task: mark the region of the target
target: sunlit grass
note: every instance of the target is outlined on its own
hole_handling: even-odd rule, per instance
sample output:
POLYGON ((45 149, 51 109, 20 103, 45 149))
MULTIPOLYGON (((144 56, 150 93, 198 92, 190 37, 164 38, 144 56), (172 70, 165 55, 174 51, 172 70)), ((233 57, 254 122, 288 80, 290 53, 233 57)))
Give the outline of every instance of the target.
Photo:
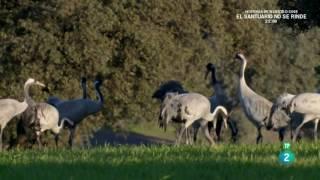
POLYGON ((0 163, 0 179, 92 179, 200 179, 206 178, 213 179, 301 179, 314 179, 320 176, 320 144, 312 143, 293 144, 292 150, 296 155, 296 161, 292 166, 286 167, 278 163, 278 155, 281 148, 281 144, 267 145, 219 145, 215 147, 201 146, 183 146, 179 147, 169 146, 107 146, 99 148, 87 149, 74 149, 76 150, 62 149, 26 150, 14 150, 1 152, 0 163))

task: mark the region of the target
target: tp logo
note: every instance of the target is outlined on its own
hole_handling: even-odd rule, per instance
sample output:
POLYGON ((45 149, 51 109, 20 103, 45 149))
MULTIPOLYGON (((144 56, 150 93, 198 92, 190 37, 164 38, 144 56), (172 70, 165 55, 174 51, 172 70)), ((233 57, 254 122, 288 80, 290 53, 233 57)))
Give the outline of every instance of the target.
POLYGON ((290 143, 285 142, 283 145, 283 148, 279 155, 279 162, 284 165, 288 165, 292 164, 295 160, 295 156, 293 152, 291 151, 290 147, 291 147, 290 143))

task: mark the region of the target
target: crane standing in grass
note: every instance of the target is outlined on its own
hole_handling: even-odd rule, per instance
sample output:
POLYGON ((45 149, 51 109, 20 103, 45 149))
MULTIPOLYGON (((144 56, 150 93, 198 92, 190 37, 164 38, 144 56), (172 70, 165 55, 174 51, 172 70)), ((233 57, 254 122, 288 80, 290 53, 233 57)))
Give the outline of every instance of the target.
POLYGON ((222 114, 226 127, 227 125, 227 119, 228 115, 227 111, 224 107, 220 106, 216 107, 216 108, 212 114, 210 109, 211 107, 209 100, 204 96, 200 94, 196 93, 189 93, 181 94, 167 93, 166 99, 164 101, 164 105, 163 110, 160 114, 166 114, 166 125, 170 120, 174 119, 178 122, 184 123, 180 131, 177 139, 175 144, 180 144, 182 136, 186 129, 196 121, 200 123, 200 125, 204 132, 207 139, 211 145, 215 144, 212 138, 209 133, 208 126, 207 127, 208 122, 213 122, 213 126, 215 129, 217 115, 222 114))
POLYGON ((42 145, 41 138, 41 134, 49 129, 55 136, 56 147, 58 145, 59 133, 65 122, 66 122, 71 125, 73 125, 73 123, 69 120, 67 118, 63 118, 59 126, 59 114, 56 108, 50 104, 44 103, 43 102, 39 103, 35 102, 28 94, 29 100, 27 101, 29 106, 23 113, 20 120, 19 125, 23 128, 25 133, 30 128, 35 130, 36 138, 37 142, 40 148, 42 145))
MULTIPOLYGON (((262 142, 263 137, 261 131, 262 128, 266 126, 272 107, 273 104, 270 101, 254 92, 247 84, 245 78, 245 71, 247 63, 247 61, 243 54, 239 53, 234 57, 242 63, 240 76, 239 89, 238 88, 239 93, 239 97, 241 105, 247 117, 253 124, 257 129, 257 135, 256 142, 257 144, 262 142)), ((282 111, 276 111, 273 117, 271 118, 289 119, 289 117, 282 111)), ((283 139, 283 131, 279 131, 279 135, 281 142, 283 139)))
MULTIPOLYGON (((167 93, 175 93, 180 94, 187 93, 186 89, 185 91, 184 89, 180 82, 172 80, 171 80, 164 83, 153 93, 152 98, 157 99, 158 99, 162 104, 165 98, 167 93)), ((164 127, 164 126, 161 114, 163 108, 161 104, 160 111, 158 121, 160 127, 164 127)))
POLYGON ((25 82, 24 87, 24 101, 22 102, 20 102, 14 99, 1 99, 0 102, 0 124, 1 128, 0 133, 0 151, 2 148, 2 139, 3 131, 9 121, 14 117, 24 112, 28 107, 31 102, 32 104, 32 101, 29 95, 29 87, 32 85, 45 86, 45 85, 31 78, 30 78, 25 82))
MULTIPOLYGON (((292 113, 301 113, 303 116, 303 120, 301 124, 296 128, 293 136, 293 141, 295 142, 296 141, 299 134, 300 130, 303 126, 305 124, 312 121, 314 122, 314 127, 313 131, 314 139, 316 142, 318 138, 317 135, 317 129, 320 118, 320 94, 316 93, 304 93, 297 95, 290 94, 286 93, 283 94, 277 98, 274 109, 283 109, 292 117, 292 113)), ((280 127, 284 127, 288 126, 289 122, 291 124, 294 119, 291 118, 287 121, 276 121, 270 118, 268 124, 270 128, 278 129, 280 127)), ((273 114, 272 112, 271 116, 271 118, 273 114)))
POLYGON ((100 89, 102 82, 101 80, 96 80, 94 84, 97 95, 98 100, 96 101, 88 99, 78 99, 63 101, 55 105, 58 110, 60 116, 60 120, 62 118, 66 118, 72 122, 72 124, 73 125, 69 124, 67 126, 70 132, 68 144, 69 143, 70 148, 71 146, 72 148, 74 136, 77 125, 85 118, 90 115, 94 114, 98 112, 102 109, 104 101, 104 99, 100 89))
MULTIPOLYGON (((216 77, 216 70, 215 66, 211 63, 208 63, 206 67, 207 71, 205 77, 206 80, 208 76, 211 72, 211 84, 214 90, 214 95, 209 98, 211 105, 211 110, 213 113, 214 109, 218 106, 222 106, 224 107, 228 110, 229 114, 235 106, 235 104, 227 95, 224 88, 223 89, 223 85, 222 81, 218 81, 216 77)), ((235 142, 238 131, 235 121, 234 121, 229 117, 227 122, 231 131, 231 136, 233 141, 235 142)), ((218 141, 222 140, 221 139, 221 135, 220 137, 223 119, 219 114, 218 116, 216 129, 216 133, 218 141)))
MULTIPOLYGON (((174 118, 172 119, 168 118, 172 116, 168 114, 172 114, 172 112, 170 112, 170 109, 168 112, 164 110, 164 106, 165 102, 164 101, 167 96, 168 93, 173 93, 180 94, 189 93, 183 87, 180 82, 172 80, 171 80, 164 83, 153 93, 152 98, 154 98, 160 100, 161 104, 160 107, 160 111, 158 121, 160 128, 164 128, 165 132, 169 121, 171 121, 175 123, 181 124, 181 122, 179 122, 174 118)), ((185 132, 186 145, 187 144, 192 141, 190 136, 190 132, 191 130, 189 127, 185 132)), ((177 129, 177 137, 178 135, 179 129, 178 131, 177 129)), ((172 96, 170 95, 169 95, 170 97, 172 96)))
MULTIPOLYGON (((180 130, 184 127, 183 126, 182 122, 175 118, 175 110, 172 109, 174 108, 166 109, 165 108, 166 103, 167 104, 164 99, 168 100, 175 95, 180 94, 184 94, 189 93, 183 87, 180 82, 172 80, 171 80, 164 83, 154 92, 152 97, 161 101, 160 111, 158 120, 159 124, 159 126, 164 128, 165 131, 169 122, 173 122, 181 125, 180 129, 177 129, 177 139, 179 135, 180 130)), ((200 127, 200 124, 196 122, 196 123, 192 124, 192 127, 189 127, 185 132, 185 136, 186 144, 193 143, 191 142, 196 142, 197 138, 197 133, 200 127), (193 141, 191 135, 193 131, 193 141)), ((210 129, 213 127, 212 122, 208 122, 208 128, 210 129)))
MULTIPOLYGON (((29 136, 33 134, 34 128, 38 132, 37 137, 38 144, 42 145, 41 144, 40 139, 41 130, 43 131, 51 129, 55 135, 56 147, 58 143, 60 128, 61 130, 60 125, 64 126, 64 122, 69 124, 73 123, 67 119, 61 120, 64 118, 60 118, 58 111, 54 108, 56 104, 63 102, 64 101, 54 96, 50 96, 47 103, 35 103, 34 101, 30 101, 31 105, 22 113, 18 122, 17 128, 18 142, 21 143, 25 135, 30 139, 35 139, 29 136), (44 120, 40 121, 33 121, 37 117, 38 117, 44 120), (58 117, 60 126, 55 122, 58 117), (37 113, 36 108, 42 113, 37 113), (45 119, 50 117, 51 120, 45 119), (47 117, 43 116, 46 113, 47 117)), ((87 98, 86 83, 86 78, 82 77, 81 80, 81 85, 83 92, 83 98, 87 98)), ((45 91, 49 92, 49 88, 44 88, 45 91)))

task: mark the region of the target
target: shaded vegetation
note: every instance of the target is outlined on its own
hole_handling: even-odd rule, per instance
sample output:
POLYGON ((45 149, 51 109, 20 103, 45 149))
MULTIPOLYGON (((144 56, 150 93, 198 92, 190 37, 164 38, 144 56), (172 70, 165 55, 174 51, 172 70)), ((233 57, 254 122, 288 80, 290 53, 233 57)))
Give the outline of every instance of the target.
MULTIPOLYGON (((219 68, 218 72, 219 78, 224 80, 229 94, 235 97, 239 65, 233 61, 234 54, 241 49, 245 51, 249 60, 248 67, 251 85, 255 91, 271 100, 284 91, 295 93, 316 90, 319 78, 320 37, 318 1, 309 1, 306 5, 302 1, 282 0, 264 0, 260 1, 246 0, 239 1, 215 0, 197 0, 193 1, 171 0, 67 0, 50 0, 46 1, 32 0, 0 0, 0 76, 0 97, 11 97, 22 99, 22 86, 27 77, 33 77, 48 84, 52 94, 64 99, 71 99, 81 96, 79 82, 81 75, 93 80, 97 73, 105 80, 102 89, 106 101, 104 110, 98 115, 83 123, 78 134, 91 134, 91 131, 104 125, 126 128, 126 123, 142 123, 148 121, 155 121, 158 115, 158 104, 151 100, 152 93, 162 82, 172 79, 180 81, 186 89, 204 94, 208 96, 212 94, 212 90, 206 86, 207 82, 203 79, 206 64, 211 61, 219 68), (236 13, 240 13, 247 9, 278 9, 286 7, 309 10, 308 21, 276 24, 270 25, 258 20, 236 20, 236 13)), ((34 97, 43 102, 49 95, 34 90, 34 97)), ((89 83, 89 94, 94 98, 93 84, 89 83)), ((14 132, 12 124, 7 130, 6 134, 14 132)), ((238 115, 239 122, 243 120, 243 116, 238 115)), ((243 134, 249 132, 242 129, 243 134)))

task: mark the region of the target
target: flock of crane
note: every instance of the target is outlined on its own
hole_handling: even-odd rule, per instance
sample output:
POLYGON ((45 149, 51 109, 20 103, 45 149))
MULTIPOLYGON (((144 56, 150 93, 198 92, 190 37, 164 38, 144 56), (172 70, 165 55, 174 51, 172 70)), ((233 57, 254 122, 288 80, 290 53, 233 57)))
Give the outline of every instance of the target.
POLYGON ((180 83, 176 81, 169 81, 165 83, 154 93, 152 97, 161 100, 159 120, 159 125, 166 130, 167 126, 171 121, 182 125, 176 139, 176 144, 180 144, 183 134, 185 134, 187 144, 191 143, 189 129, 193 129, 193 141, 196 141, 197 133, 200 127, 203 131, 205 136, 211 145, 216 144, 210 134, 211 129, 214 128, 219 142, 221 129, 223 124, 231 130, 232 139, 235 141, 238 133, 236 122, 230 115, 235 108, 240 104, 247 118, 257 129, 256 143, 262 143, 263 137, 261 132, 262 128, 270 130, 278 131, 280 141, 283 141, 285 130, 289 128, 294 142, 296 141, 301 128, 307 123, 313 121, 314 123, 314 139, 317 140, 317 128, 320 116, 320 94, 316 93, 303 93, 296 95, 285 93, 281 94, 273 103, 262 96, 254 92, 247 84, 245 78, 245 73, 247 60, 243 54, 239 53, 234 58, 242 63, 239 79, 238 98, 234 99, 228 97, 223 87, 223 83, 217 80, 215 73, 216 69, 214 65, 210 63, 206 66, 207 70, 206 77, 211 71, 212 79, 211 83, 215 91, 215 95, 209 98, 197 93, 190 93, 184 89, 180 83), (293 123, 300 123, 293 132, 293 123), (302 120, 295 116, 296 113, 301 114, 302 120))
MULTIPOLYGON (((201 128, 210 144, 216 144, 210 133, 213 127, 219 142, 222 125, 230 128, 232 140, 235 141, 238 133, 236 121, 230 116, 233 110, 240 104, 246 116, 257 129, 257 133, 256 144, 261 143, 263 138, 261 131, 264 127, 268 130, 272 129, 278 131, 280 142, 284 137, 284 131, 290 127, 292 140, 296 141, 300 130, 305 123, 312 121, 315 123, 314 130, 314 139, 317 140, 317 128, 320 117, 320 94, 316 93, 303 93, 296 95, 285 93, 280 95, 274 103, 259 95, 252 90, 247 84, 245 78, 245 72, 247 61, 243 54, 237 53, 235 59, 240 61, 242 65, 240 75, 238 93, 240 97, 235 100, 227 96, 222 82, 216 79, 216 69, 214 65, 210 63, 206 66, 207 69, 206 78, 211 71, 211 81, 216 95, 208 98, 198 93, 191 93, 185 90, 179 82, 175 81, 169 81, 161 86, 151 97, 161 100, 159 120, 159 125, 166 130, 169 123, 173 122, 181 124, 181 128, 177 136, 176 144, 180 144, 183 134, 186 134, 186 144, 194 142, 197 138, 197 132, 201 128), (292 137, 292 122, 297 121, 293 114, 298 113, 303 116, 303 120, 295 130, 292 137), (193 129, 193 139, 191 141, 189 129, 193 129)), ((50 130, 55 136, 56 146, 58 143, 60 130, 64 127, 68 128, 70 132, 68 144, 72 148, 75 131, 78 124, 85 118, 90 115, 98 112, 102 109, 104 100, 100 90, 101 80, 96 80, 94 84, 97 97, 97 101, 87 98, 86 79, 82 78, 81 83, 83 91, 82 98, 67 100, 62 100, 56 97, 51 97, 45 102, 36 102, 29 96, 29 86, 36 85, 45 88, 44 84, 31 78, 24 83, 24 101, 20 102, 14 99, 0 99, 0 149, 2 149, 2 139, 3 131, 10 120, 17 116, 21 116, 18 126, 24 132, 30 131, 35 134, 37 143, 41 146, 41 134, 45 131, 50 130)))
POLYGON ((42 83, 31 78, 29 78, 24 85, 24 101, 20 102, 14 99, 0 99, 0 124, 1 128, 0 135, 0 147, 2 150, 2 137, 4 129, 10 120, 19 115, 21 120, 17 123, 20 130, 17 135, 22 132, 26 133, 31 130, 36 136, 36 140, 39 146, 42 146, 41 135, 44 131, 50 130, 54 134, 56 145, 58 145, 59 136, 60 130, 64 127, 68 128, 70 132, 68 144, 72 147, 75 131, 77 126, 83 119, 92 114, 99 112, 102 108, 104 100, 100 90, 102 82, 101 80, 96 80, 94 84, 97 96, 97 100, 92 100, 87 97, 86 84, 86 79, 82 77, 81 83, 83 90, 83 97, 78 99, 62 100, 56 97, 49 97, 48 102, 36 102, 29 96, 29 87, 32 85, 36 85, 45 88, 46 86, 42 83))

